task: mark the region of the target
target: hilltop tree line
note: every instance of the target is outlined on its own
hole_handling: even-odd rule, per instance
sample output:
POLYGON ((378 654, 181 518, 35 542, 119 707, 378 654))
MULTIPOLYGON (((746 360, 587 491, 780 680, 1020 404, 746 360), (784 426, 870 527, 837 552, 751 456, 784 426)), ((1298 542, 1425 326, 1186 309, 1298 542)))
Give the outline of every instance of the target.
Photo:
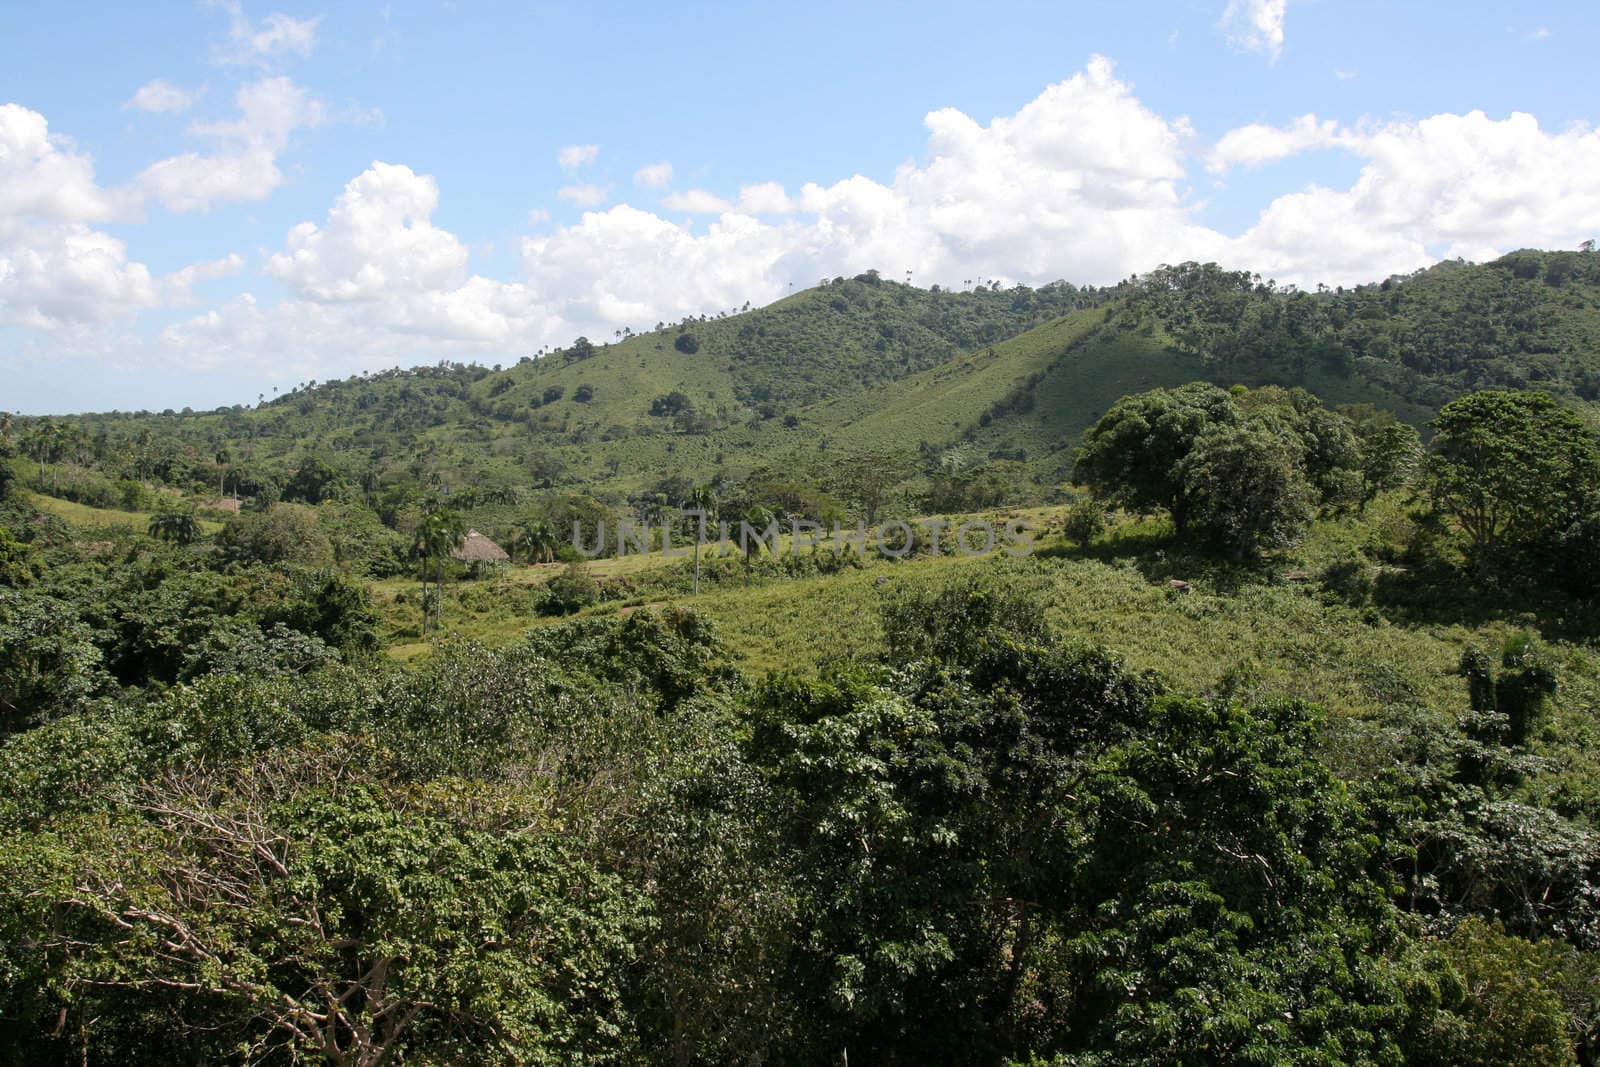
POLYGON ((1196 262, 1161 268, 1131 280, 1120 321, 1127 329, 1159 324, 1180 349, 1235 374, 1265 369, 1302 379, 1308 371, 1368 377, 1420 402, 1438 406, 1463 393, 1488 388, 1537 389, 1589 400, 1600 399, 1600 318, 1592 313, 1600 286, 1600 256, 1591 248, 1570 252, 1519 251, 1482 266, 1448 261, 1414 274, 1351 288, 1304 290, 1280 286, 1256 274, 1196 262))

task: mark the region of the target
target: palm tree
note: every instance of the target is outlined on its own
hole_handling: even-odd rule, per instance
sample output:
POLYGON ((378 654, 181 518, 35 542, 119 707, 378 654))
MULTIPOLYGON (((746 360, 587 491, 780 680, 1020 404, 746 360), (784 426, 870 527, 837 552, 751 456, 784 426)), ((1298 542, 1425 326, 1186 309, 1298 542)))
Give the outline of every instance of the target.
POLYGON ((700 583, 700 552, 707 522, 715 520, 717 505, 717 494, 715 488, 709 484, 696 487, 690 493, 688 502, 692 511, 697 513, 698 521, 694 533, 694 594, 698 595, 700 583))
POLYGON ((416 532, 413 550, 422 562, 423 596, 424 611, 423 628, 426 633, 427 564, 431 561, 434 565, 435 609, 435 629, 442 627, 442 588, 444 561, 464 540, 467 530, 465 521, 459 513, 447 508, 437 508, 424 516, 416 532))
POLYGON ((559 543, 559 540, 553 528, 547 521, 540 519, 529 519, 518 532, 516 543, 526 554, 530 562, 542 563, 554 561, 559 543))
MULTIPOLYGON (((766 531, 775 520, 775 514, 768 508, 759 504, 751 507, 746 513, 743 520, 744 524, 753 530, 766 531)), ((747 588, 750 584, 753 557, 760 552, 763 541, 759 536, 755 538, 753 544, 749 543, 750 539, 742 527, 740 535, 740 544, 744 554, 745 584, 747 588)))
POLYGON ((228 467, 232 461, 231 452, 224 446, 220 446, 215 455, 215 460, 219 470, 219 500, 225 495, 225 483, 228 467))
POLYGON ((151 517, 148 530, 150 536, 179 545, 188 545, 199 539, 201 529, 192 509, 181 510, 168 508, 160 511, 151 517))

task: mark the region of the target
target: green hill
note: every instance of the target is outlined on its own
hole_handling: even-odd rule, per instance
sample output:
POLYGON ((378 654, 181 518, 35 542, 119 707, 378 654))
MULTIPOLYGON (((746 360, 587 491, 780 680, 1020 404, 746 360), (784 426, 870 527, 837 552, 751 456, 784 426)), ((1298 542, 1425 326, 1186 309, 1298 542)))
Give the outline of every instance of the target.
MULTIPOLYGON (((243 495, 289 493, 295 473, 307 464, 331 492, 450 493, 484 523, 508 519, 506 504, 540 492, 582 492, 618 503, 691 481, 739 479, 762 468, 826 470, 831 454, 918 456, 910 482, 994 464, 1021 464, 1006 477, 1050 484, 1070 475, 1072 451, 1085 429, 1122 394, 1188 381, 1305 386, 1331 405, 1368 402, 1421 426, 1451 397, 1490 385, 1545 388, 1580 408, 1600 394, 1600 256, 1582 252, 1518 252, 1487 264, 1442 263, 1428 270, 1349 290, 1296 291, 1210 265, 1163 267, 1110 289, 990 287, 958 292, 890 283, 872 273, 833 280, 762 308, 684 321, 597 345, 585 339, 505 368, 442 364, 304 384, 283 397, 211 412, 113 413, 63 419, 45 491, 88 505, 140 509, 135 482, 202 491, 223 482, 243 495)), ((16 432, 37 438, 41 422, 23 418, 16 432)))

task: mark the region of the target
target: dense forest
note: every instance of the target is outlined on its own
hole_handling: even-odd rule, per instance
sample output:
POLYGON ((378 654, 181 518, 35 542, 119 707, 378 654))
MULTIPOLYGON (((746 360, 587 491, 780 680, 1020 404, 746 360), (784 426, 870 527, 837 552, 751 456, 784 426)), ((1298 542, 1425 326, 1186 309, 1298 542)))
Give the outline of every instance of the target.
POLYGON ((0 1063, 935 1063, 1590 1064, 1600 1053, 1600 444, 1591 403, 1600 393, 1600 256, 1525 252, 1341 291, 1299 292, 1209 265, 1168 266, 1110 288, 920 290, 871 275, 834 279, 773 305, 540 353, 510 367, 434 366, 316 384, 232 410, 0 419, 0 1063), (1031 552, 968 551, 959 530, 1028 528, 1031 552), (647 529, 632 551, 580 552, 627 522, 647 529), (697 543, 702 522, 734 528, 733 549, 697 543))

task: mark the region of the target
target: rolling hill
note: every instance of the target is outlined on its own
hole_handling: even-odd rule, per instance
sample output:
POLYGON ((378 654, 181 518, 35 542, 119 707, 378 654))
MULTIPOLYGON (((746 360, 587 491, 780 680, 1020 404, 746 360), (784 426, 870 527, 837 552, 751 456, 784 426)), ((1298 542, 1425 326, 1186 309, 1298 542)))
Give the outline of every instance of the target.
MULTIPOLYGON (((1373 403, 1420 427, 1454 395, 1491 385, 1542 388, 1585 410, 1600 393, 1600 254, 1523 251, 1480 266, 1455 262, 1350 290, 1299 291, 1210 265, 1164 267, 1111 288, 921 289, 868 275, 834 279, 766 307, 683 321, 597 345, 585 339, 505 368, 442 364, 305 384, 286 395, 212 412, 110 413, 61 419, 64 439, 50 454, 69 488, 60 495, 101 506, 130 506, 111 483, 127 478, 199 490, 225 476, 240 493, 281 492, 308 462, 327 480, 374 493, 407 486, 487 500, 484 521, 503 517, 505 499, 543 491, 577 491, 617 502, 638 498, 668 480, 736 479, 754 469, 826 466, 829 455, 914 454, 921 476, 1004 461, 1043 485, 1069 477, 1072 451, 1086 427, 1124 394, 1187 381, 1304 386, 1330 404, 1373 403)), ((19 419, 19 438, 36 435, 40 420, 19 419)))

